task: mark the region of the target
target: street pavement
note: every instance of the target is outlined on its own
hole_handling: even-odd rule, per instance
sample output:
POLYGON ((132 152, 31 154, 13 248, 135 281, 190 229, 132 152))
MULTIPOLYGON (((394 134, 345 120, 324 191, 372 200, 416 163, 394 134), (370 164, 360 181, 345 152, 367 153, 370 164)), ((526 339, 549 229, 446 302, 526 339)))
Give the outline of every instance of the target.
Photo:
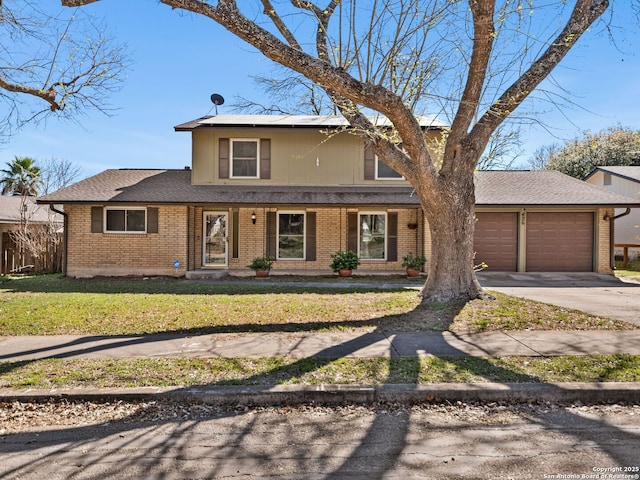
POLYGON ((503 479, 534 480, 570 478, 638 479, 640 436, 639 409, 635 407, 570 407, 545 404, 540 406, 500 406, 439 405, 409 408, 382 405, 375 409, 357 406, 338 408, 311 407, 297 408, 216 410, 200 405, 179 405, 163 411, 164 406, 147 405, 138 414, 96 425, 91 421, 71 425, 40 427, 17 433, 0 433, 0 478, 16 480, 160 479, 165 480, 192 479, 258 480, 269 479, 306 480, 386 480, 503 479))

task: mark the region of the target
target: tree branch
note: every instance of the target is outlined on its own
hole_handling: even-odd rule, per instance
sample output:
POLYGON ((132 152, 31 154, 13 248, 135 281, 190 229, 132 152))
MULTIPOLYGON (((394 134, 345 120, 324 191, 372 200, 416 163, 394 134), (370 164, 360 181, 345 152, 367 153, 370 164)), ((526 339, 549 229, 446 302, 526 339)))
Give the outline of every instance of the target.
MULTIPOLYGON (((359 81, 342 68, 334 66, 327 60, 317 58, 284 43, 267 31, 247 19, 238 9, 235 0, 220 0, 216 7, 198 0, 160 0, 164 4, 207 16, 262 52, 266 57, 303 75, 316 83, 327 91, 332 91, 356 104, 378 111, 387 117, 402 134, 403 144, 413 159, 430 158, 420 126, 412 111, 404 104, 401 98, 383 86, 359 81)), ((416 168, 422 170, 422 166, 416 164, 416 168)))
POLYGON ((56 101, 56 92, 53 86, 46 90, 38 89, 24 85, 11 83, 0 77, 0 88, 10 92, 30 95, 46 101, 50 106, 50 110, 53 111, 62 110, 63 106, 56 101))
POLYGON ((461 143, 466 136, 469 128, 477 112, 491 54, 494 35, 493 19, 495 6, 495 0, 469 1, 473 19, 473 48, 465 86, 456 115, 452 124, 445 150, 443 169, 445 171, 455 166, 461 149, 461 143))
POLYGON ((537 61, 533 62, 529 69, 512 84, 489 109, 482 117, 473 129, 470 136, 480 142, 486 143, 491 134, 528 96, 553 70, 575 44, 582 34, 605 12, 609 5, 609 0, 578 0, 565 26, 561 32, 540 57, 537 61))

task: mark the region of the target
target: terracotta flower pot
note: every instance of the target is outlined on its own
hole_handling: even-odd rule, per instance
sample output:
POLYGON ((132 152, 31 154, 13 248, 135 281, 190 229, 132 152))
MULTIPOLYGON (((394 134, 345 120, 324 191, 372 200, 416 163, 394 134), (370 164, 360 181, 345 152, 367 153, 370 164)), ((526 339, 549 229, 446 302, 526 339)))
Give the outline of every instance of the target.
POLYGON ((351 277, 352 275, 352 270, 350 269, 339 269, 338 274, 339 277, 351 277))
POLYGON ((420 273, 420 271, 412 268, 406 268, 406 272, 407 276, 412 277, 417 277, 420 273))
POLYGON ((256 276, 258 277, 262 277, 262 278, 270 276, 269 275, 269 270, 257 269, 256 272, 256 276))

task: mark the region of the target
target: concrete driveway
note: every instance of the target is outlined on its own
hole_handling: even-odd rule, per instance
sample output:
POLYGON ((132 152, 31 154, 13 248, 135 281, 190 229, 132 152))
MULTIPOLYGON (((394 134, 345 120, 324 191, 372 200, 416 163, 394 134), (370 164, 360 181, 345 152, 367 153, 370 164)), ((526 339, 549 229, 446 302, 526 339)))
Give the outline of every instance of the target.
POLYGON ((640 325, 640 283, 626 282, 614 276, 594 273, 528 273, 480 272, 477 277, 484 288, 518 297, 530 299, 546 303, 579 310, 596 315, 617 319, 640 325))

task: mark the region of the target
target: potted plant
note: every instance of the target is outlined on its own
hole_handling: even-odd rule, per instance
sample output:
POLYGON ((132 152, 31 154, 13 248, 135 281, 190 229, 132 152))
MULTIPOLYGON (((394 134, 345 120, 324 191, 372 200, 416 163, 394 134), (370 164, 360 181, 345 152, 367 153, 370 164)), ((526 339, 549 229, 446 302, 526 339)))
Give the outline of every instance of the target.
POLYGON ((360 260, 356 253, 350 250, 346 251, 339 251, 331 255, 332 261, 330 266, 334 272, 337 272, 340 277, 347 277, 351 276, 353 270, 360 264, 360 260))
POLYGON ((257 257, 252 260, 248 267, 256 272, 256 277, 267 277, 275 259, 275 258, 269 255, 264 255, 266 256, 257 257))
POLYGON ((414 256, 410 251, 408 254, 403 257, 403 261, 402 266, 405 267, 407 275, 411 277, 418 276, 422 270, 426 262, 426 257, 419 255, 414 256))

